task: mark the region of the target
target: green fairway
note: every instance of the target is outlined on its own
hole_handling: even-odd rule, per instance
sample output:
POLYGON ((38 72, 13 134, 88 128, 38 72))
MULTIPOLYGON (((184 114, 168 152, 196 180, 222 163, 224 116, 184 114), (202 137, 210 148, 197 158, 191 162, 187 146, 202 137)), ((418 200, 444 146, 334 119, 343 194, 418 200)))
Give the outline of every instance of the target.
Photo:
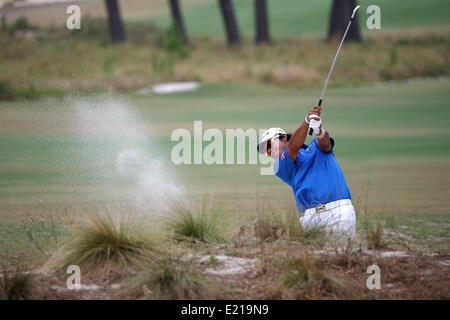
MULTIPOLYGON (((381 10, 382 29, 449 25, 450 21, 448 13, 450 9, 450 2, 443 0, 431 0, 427 1, 413 0, 385 0, 375 1, 364 0, 357 2, 362 6, 359 15, 361 28, 366 30, 365 21, 368 16, 366 12, 367 7, 372 4, 378 5, 381 10)), ((328 0, 309 1, 285 0, 281 2, 277 0, 268 0, 270 29, 274 37, 289 37, 301 34, 326 34, 328 26, 329 15, 332 1, 328 0)), ((218 35, 224 33, 222 20, 217 1, 210 0, 193 4, 183 3, 183 12, 187 29, 190 34, 199 35, 218 35)), ((241 0, 233 2, 241 32, 247 35, 253 34, 254 24, 253 0, 241 0)), ((156 24, 163 27, 169 27, 171 19, 168 12, 151 20, 156 24)))
MULTIPOLYGON (((322 126, 334 141, 332 150, 350 190, 356 221, 347 194, 342 198, 342 183, 332 177, 336 164, 306 150, 311 162, 301 153, 295 164, 302 198, 321 199, 311 214, 298 211, 292 188, 274 175, 273 159, 256 151, 262 133, 273 126, 294 134, 317 101, 339 45, 334 36, 327 39, 333 0, 267 0, 271 41, 262 45, 254 44, 256 0, 231 0, 242 40, 241 46, 227 43, 219 0, 179 0, 189 43, 177 36, 168 0, 117 0, 117 4, 102 0, 73 0, 29 5, 27 1, 1 4, 0 53, 0 277, 0 300, 109 299, 195 300, 410 299, 450 299, 450 227, 450 2, 446 0, 357 0, 361 41, 347 41, 342 47, 322 104, 322 126), (186 93, 156 94, 156 88, 195 81, 199 87, 186 93), (368 30, 369 5, 381 8, 381 30, 368 30), (381 270, 383 287, 373 291, 368 281, 381 270), (114 33, 122 23, 126 41, 115 41, 114 33), (66 13, 69 5, 79 5, 81 15, 66 13), (68 284, 80 281, 84 284, 75 291, 68 284), (79 19, 81 28, 71 29, 69 24, 79 19), (379 267, 369 278, 370 267, 379 267)), ((288 151, 298 142, 295 134, 288 151)), ((308 135, 304 144, 316 143, 308 135)), ((286 153, 279 161, 291 161, 286 153)))
MULTIPOLYGON (((330 88, 324 106, 324 125, 336 140, 335 154, 349 182, 355 201, 368 202, 372 211, 383 213, 448 213, 449 201, 446 194, 449 184, 450 135, 449 80, 433 80, 358 87, 330 88)), ((72 122, 70 106, 57 99, 53 100, 6 102, 0 103, 0 147, 2 151, 0 161, 0 218, 5 219, 15 218, 17 213, 32 209, 40 199, 52 205, 98 205, 107 202, 129 205, 135 190, 129 180, 118 178, 115 174, 116 152, 129 142, 120 129, 106 136, 92 138, 88 132, 81 132, 72 122)), ((171 149, 176 143, 170 141, 170 133, 177 128, 184 128, 193 133, 193 120, 203 120, 203 132, 208 128, 226 129, 247 128, 263 129, 272 126, 280 126, 292 132, 300 122, 310 106, 314 104, 319 93, 319 89, 297 90, 250 84, 236 84, 230 85, 208 84, 196 92, 163 96, 131 96, 125 99, 125 108, 131 108, 146 139, 141 146, 145 152, 163 160, 190 195, 214 194, 221 204, 231 208, 243 208, 248 212, 262 194, 271 193, 292 202, 291 191, 275 177, 259 175, 261 164, 229 165, 173 165, 170 160, 171 149)))
MULTIPOLYGON (((261 129, 276 125, 291 132, 299 125, 308 109, 315 103, 320 89, 299 90, 254 84, 205 84, 195 92, 162 96, 132 94, 125 97, 85 98, 77 96, 30 101, 0 102, 0 252, 26 261, 35 254, 23 228, 24 213, 39 217, 44 212, 52 212, 56 217, 66 212, 82 212, 118 206, 122 212, 153 212, 157 206, 152 193, 164 188, 170 181, 159 177, 161 168, 171 173, 176 185, 184 190, 183 198, 188 201, 214 196, 216 205, 225 209, 234 229, 253 220, 258 206, 269 203, 281 207, 295 207, 292 190, 273 175, 260 175, 260 169, 266 164, 174 165, 171 161, 171 151, 176 143, 169 140, 174 129, 183 128, 193 133, 193 120, 203 120, 203 133, 207 128, 228 129, 261 129), (144 173, 156 177, 152 185, 141 184, 130 176, 121 176, 117 165, 122 151, 137 149, 149 157, 149 166, 144 173), (99 109, 101 113, 88 113, 77 121, 75 104, 80 101, 89 106, 85 111, 99 109), (96 127, 107 128, 101 135, 95 131, 96 127), (162 162, 162 168, 153 159, 162 162)), ((449 79, 386 83, 355 87, 329 88, 322 113, 324 125, 336 142, 334 152, 349 184, 360 224, 362 214, 395 221, 402 234, 431 250, 448 250, 448 236, 450 221, 448 190, 450 183, 450 138, 449 79)), ((246 158, 257 150, 246 149, 246 158)))

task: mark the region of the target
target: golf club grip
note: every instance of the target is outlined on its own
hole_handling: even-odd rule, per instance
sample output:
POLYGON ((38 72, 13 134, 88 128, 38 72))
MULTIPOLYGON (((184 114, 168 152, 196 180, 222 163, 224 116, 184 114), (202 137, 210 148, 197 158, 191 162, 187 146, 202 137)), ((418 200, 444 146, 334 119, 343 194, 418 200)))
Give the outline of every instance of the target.
MULTIPOLYGON (((311 128, 310 127, 308 135, 309 134, 311 137, 313 133, 313 129, 311 128)), ((321 106, 323 99, 320 99, 318 103, 318 106, 321 106)))

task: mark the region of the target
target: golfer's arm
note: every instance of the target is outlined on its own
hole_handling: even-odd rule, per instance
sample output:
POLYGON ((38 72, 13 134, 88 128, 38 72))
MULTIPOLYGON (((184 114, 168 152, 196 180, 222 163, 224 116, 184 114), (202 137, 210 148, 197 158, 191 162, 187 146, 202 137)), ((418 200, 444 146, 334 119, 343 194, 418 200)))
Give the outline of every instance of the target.
POLYGON ((299 151, 301 147, 306 139, 307 134, 309 127, 309 126, 304 120, 303 123, 295 130, 290 139, 289 142, 287 149, 288 154, 293 162, 295 162, 299 151))
POLYGON ((325 152, 329 152, 332 148, 332 147, 329 135, 327 131, 325 131, 325 135, 321 139, 317 138, 317 143, 320 149, 325 152))

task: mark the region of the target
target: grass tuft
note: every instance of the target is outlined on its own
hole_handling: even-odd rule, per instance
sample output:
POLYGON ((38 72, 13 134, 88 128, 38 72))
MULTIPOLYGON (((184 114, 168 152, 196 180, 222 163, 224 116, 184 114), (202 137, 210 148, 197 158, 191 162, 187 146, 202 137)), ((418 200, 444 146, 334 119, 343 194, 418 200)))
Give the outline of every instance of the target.
POLYGON ((180 299, 184 300, 189 299, 212 299, 214 294, 211 288, 211 284, 208 284, 198 271, 196 271, 191 263, 167 257, 155 263, 154 263, 144 272, 137 276, 131 288, 131 296, 141 299, 180 299))
POLYGON ((294 296, 298 299, 315 299, 328 296, 337 295, 344 286, 340 279, 335 276, 327 269, 326 265, 317 258, 304 252, 301 256, 291 258, 286 261, 287 272, 284 274, 283 284, 289 288, 294 290, 294 296))
POLYGON ((278 208, 275 208, 269 204, 263 209, 259 209, 258 216, 254 226, 254 229, 256 237, 263 241, 274 241, 279 239, 283 239, 291 241, 297 241, 306 244, 323 244, 325 241, 325 232, 324 228, 311 228, 307 230, 303 229, 299 221, 299 215, 296 210, 289 207, 283 210, 278 208))
POLYGON ((4 271, 0 278, 0 300, 28 300, 34 298, 34 280, 32 274, 17 271, 11 272, 4 271))
POLYGON ((157 241, 153 239, 145 228, 145 224, 139 219, 133 216, 108 213, 98 213, 94 214, 87 214, 71 229, 67 240, 62 246, 50 259, 45 266, 51 269, 64 270, 70 265, 79 265, 83 273, 88 273, 107 270, 118 270, 129 267, 135 267, 144 261, 153 261, 159 258, 163 252, 157 241))
POLYGON ((213 202, 207 204, 204 202, 200 209, 192 209, 183 204, 176 204, 172 207, 174 208, 168 219, 168 223, 170 227, 174 232, 175 240, 184 240, 197 241, 205 243, 215 243, 224 241, 223 233, 220 227, 223 222, 223 215, 221 209, 215 208, 213 202))
POLYGON ((368 249, 379 249, 387 247, 387 243, 385 242, 384 235, 384 231, 383 224, 379 221, 374 221, 365 216, 362 224, 365 235, 366 243, 368 249))

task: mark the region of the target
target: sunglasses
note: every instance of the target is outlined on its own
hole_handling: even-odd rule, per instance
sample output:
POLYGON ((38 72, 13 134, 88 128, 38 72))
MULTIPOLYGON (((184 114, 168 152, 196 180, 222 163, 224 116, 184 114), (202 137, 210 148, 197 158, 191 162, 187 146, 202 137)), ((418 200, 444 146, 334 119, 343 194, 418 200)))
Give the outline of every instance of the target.
POLYGON ((270 156, 271 154, 271 146, 274 141, 280 137, 278 136, 279 137, 275 137, 270 140, 267 141, 266 152, 267 156, 270 156))

